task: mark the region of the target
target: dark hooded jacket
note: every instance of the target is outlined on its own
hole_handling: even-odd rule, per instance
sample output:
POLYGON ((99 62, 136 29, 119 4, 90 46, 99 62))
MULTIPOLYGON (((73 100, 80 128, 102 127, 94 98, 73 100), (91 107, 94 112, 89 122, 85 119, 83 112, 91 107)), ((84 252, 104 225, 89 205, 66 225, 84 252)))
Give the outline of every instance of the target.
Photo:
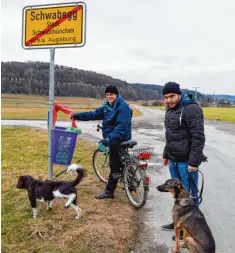
POLYGON ((188 94, 184 94, 179 102, 175 108, 167 108, 165 116, 165 127, 166 131, 165 133, 166 143, 163 155, 163 158, 171 160, 177 162, 188 162, 188 164, 195 167, 199 166, 202 161, 203 155, 203 149, 205 144, 204 125, 204 119, 202 110, 192 95, 188 94))
POLYGON ((94 111, 77 113, 74 114, 74 118, 78 120, 84 121, 95 120, 103 120, 102 126, 102 130, 103 138, 107 138, 110 144, 110 145, 115 144, 119 144, 125 141, 131 140, 132 135, 131 134, 131 129, 132 111, 127 103, 123 99, 119 94, 116 100, 112 106, 107 102, 102 106, 98 108, 94 111))

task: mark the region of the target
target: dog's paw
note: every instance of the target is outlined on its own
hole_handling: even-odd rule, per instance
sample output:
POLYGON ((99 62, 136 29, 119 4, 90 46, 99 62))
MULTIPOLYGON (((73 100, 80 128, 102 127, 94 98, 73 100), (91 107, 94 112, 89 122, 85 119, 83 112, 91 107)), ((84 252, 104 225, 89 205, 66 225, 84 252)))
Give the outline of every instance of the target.
POLYGON ((186 243, 183 243, 181 246, 182 248, 186 248, 186 243))
POLYGON ((68 209, 70 205, 71 204, 66 204, 65 203, 64 208, 68 209))
POLYGON ((75 216, 75 219, 79 219, 83 216, 81 215, 79 216, 75 216))
POLYGON ((177 253, 181 251, 175 247, 176 248, 172 248, 172 252, 177 253))

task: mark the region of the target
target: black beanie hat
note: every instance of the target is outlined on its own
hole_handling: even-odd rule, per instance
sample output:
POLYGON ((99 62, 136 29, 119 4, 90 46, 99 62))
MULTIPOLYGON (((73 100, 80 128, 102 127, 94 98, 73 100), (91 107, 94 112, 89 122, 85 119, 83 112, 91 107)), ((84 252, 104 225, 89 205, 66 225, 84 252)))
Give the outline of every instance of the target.
POLYGON ((108 85, 110 86, 107 86, 105 90, 105 94, 108 93, 112 93, 118 95, 119 95, 119 92, 116 86, 112 85, 108 85))
POLYGON ((163 93, 163 96, 167 94, 172 93, 181 95, 182 93, 180 89, 180 85, 178 83, 174 82, 169 82, 164 85, 162 93, 163 93))

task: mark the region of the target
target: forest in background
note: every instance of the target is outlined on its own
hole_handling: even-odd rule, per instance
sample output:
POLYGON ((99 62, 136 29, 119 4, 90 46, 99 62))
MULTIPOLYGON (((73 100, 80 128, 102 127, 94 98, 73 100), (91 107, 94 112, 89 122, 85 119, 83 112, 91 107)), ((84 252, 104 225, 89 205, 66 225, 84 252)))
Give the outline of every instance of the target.
MULTIPOLYGON (((158 100, 162 98, 162 85, 137 83, 129 83, 123 80, 117 79, 101 73, 73 68, 60 65, 55 65, 55 96, 65 96, 88 97, 100 99, 104 97, 104 92, 107 85, 116 85, 118 88, 120 93, 125 99, 132 100, 158 100)), ((1 75, 2 93, 22 94, 43 95, 49 95, 49 63, 35 61, 25 62, 16 62, 1 62, 1 75)), ((198 100, 210 102, 213 98, 212 95, 208 95, 198 92, 197 95, 198 100)), ((224 96, 229 100, 235 100, 235 98, 229 98, 233 96, 219 95, 220 99, 224 99, 224 96)), ((188 93, 194 94, 193 90, 187 90, 188 93)))

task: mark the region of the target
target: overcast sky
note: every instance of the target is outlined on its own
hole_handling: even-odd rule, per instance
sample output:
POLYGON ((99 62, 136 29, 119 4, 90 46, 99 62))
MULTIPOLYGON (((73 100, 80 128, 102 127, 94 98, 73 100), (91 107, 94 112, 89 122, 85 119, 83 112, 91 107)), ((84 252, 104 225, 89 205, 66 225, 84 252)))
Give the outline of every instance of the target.
MULTIPOLYGON (((235 0, 147 0, 143 1, 137 0, 87 0, 87 18, 86 45, 82 48, 56 49, 55 56, 55 64, 62 65, 99 72, 130 82, 136 82, 156 84, 163 84, 169 81, 175 81, 181 84, 182 88, 191 88, 199 85, 199 91, 206 93, 225 94, 235 94, 235 0)), ((1 61, 24 61, 35 60, 49 62, 50 56, 49 49, 24 50, 21 46, 22 22, 22 10, 24 6, 41 4, 69 2, 73 1, 53 0, 1 0, 1 61)))

